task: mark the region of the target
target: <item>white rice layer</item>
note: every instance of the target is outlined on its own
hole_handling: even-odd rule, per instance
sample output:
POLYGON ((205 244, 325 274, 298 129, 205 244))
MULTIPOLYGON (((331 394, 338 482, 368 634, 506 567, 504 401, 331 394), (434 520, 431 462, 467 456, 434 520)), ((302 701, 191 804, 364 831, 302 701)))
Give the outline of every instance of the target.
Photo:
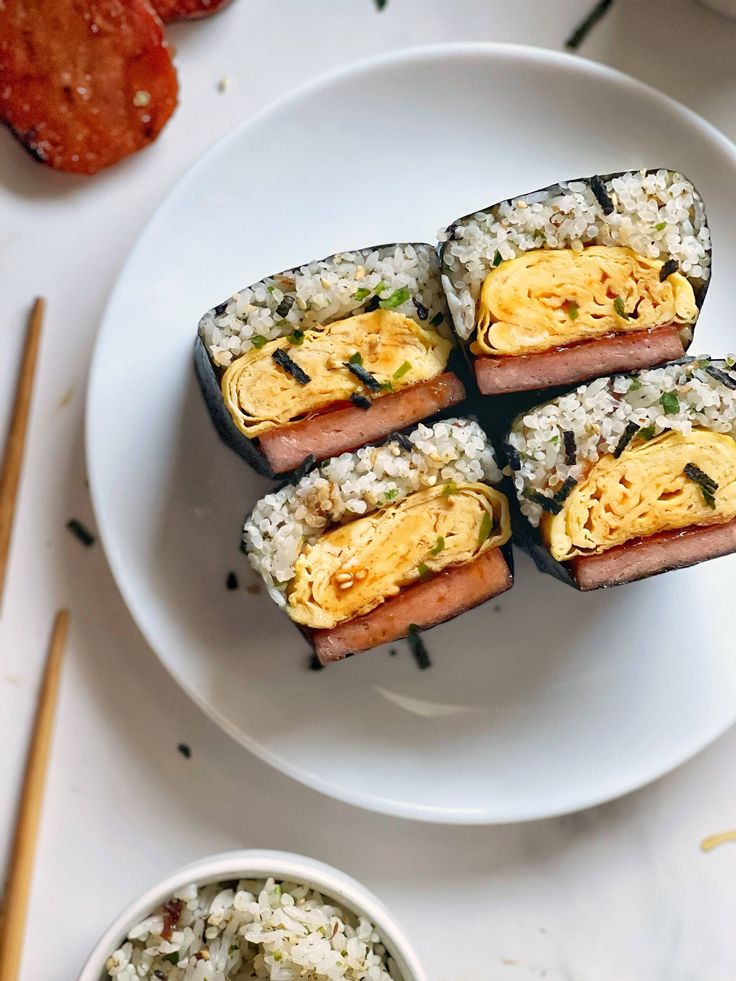
POLYGON ((688 435, 695 426, 736 437, 736 391, 711 376, 706 370, 707 365, 727 373, 736 382, 732 359, 714 361, 704 356, 682 364, 673 364, 628 375, 619 375, 599 379, 579 387, 575 391, 538 406, 515 420, 507 441, 520 455, 521 467, 512 474, 522 511, 533 525, 538 525, 543 509, 524 495, 534 491, 553 495, 569 476, 581 480, 601 457, 614 451, 629 422, 644 430, 643 438, 651 438, 671 429, 688 435), (573 433, 576 446, 576 464, 565 463, 565 430, 573 433))
POLYGON ((353 453, 345 453, 322 464, 299 481, 261 499, 245 523, 243 540, 253 567, 262 577, 275 601, 286 606, 286 589, 294 574, 295 563, 305 544, 313 542, 332 525, 341 524, 396 502, 419 490, 449 481, 497 483, 501 478, 492 447, 478 423, 467 419, 451 419, 428 426, 421 424, 408 435, 410 449, 393 440, 379 447, 364 447, 353 453))
POLYGON ((474 332, 477 301, 484 281, 495 262, 512 259, 527 251, 542 248, 570 248, 581 251, 586 244, 626 246, 646 257, 678 260, 681 272, 696 284, 706 281, 710 274, 710 236, 702 199, 690 181, 678 172, 659 170, 655 172, 628 172, 603 182, 616 209, 609 215, 605 215, 587 180, 570 181, 498 204, 461 220, 439 235, 446 243, 442 255, 443 283, 456 331, 465 340, 474 332))
POLYGON ((393 245, 353 252, 346 252, 269 277, 235 294, 226 303, 205 314, 199 325, 199 331, 215 364, 224 367, 253 347, 252 338, 270 340, 353 315, 362 311, 373 297, 375 288, 380 287, 378 298, 385 301, 402 288, 409 291, 410 298, 391 309, 414 319, 425 327, 435 327, 447 335, 449 326, 446 301, 441 287, 439 259, 433 245, 417 243, 393 245))
POLYGON ((276 882, 273 878, 187 887, 171 898, 181 910, 168 941, 161 936, 165 923, 165 907, 160 907, 133 928, 120 948, 111 955, 106 964, 107 975, 117 981, 135 981, 154 978, 160 981, 253 981, 257 979, 288 981, 402 981, 371 922, 341 908, 309 886, 276 882))

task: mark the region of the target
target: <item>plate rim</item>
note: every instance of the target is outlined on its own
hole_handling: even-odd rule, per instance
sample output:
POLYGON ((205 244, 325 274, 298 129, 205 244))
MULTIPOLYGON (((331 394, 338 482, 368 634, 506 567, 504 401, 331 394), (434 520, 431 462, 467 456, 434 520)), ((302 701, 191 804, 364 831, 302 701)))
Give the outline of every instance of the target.
POLYGON ((125 566, 116 546, 116 537, 107 516, 95 461, 97 379, 104 356, 106 328, 123 279, 138 250, 160 212, 184 185, 214 157, 248 130, 291 104, 336 85, 389 67, 439 59, 484 57, 535 62, 587 77, 597 77, 659 103, 679 114, 705 138, 731 156, 736 170, 736 144, 709 121, 674 98, 616 68, 573 54, 532 45, 498 42, 458 41, 407 46, 364 58, 321 75, 281 95, 249 115, 205 149, 175 180, 158 202, 139 231, 120 268, 105 304, 94 342, 85 392, 85 455, 91 500, 100 537, 111 574, 133 621, 156 658, 177 685, 205 715, 237 743, 281 773, 333 799, 375 813, 433 824, 472 826, 512 824, 558 817, 604 804, 652 784, 698 755, 736 724, 736 706, 732 719, 682 752, 677 752, 644 775, 604 785, 594 795, 542 807, 499 809, 478 806, 450 808, 435 804, 412 803, 369 792, 349 790, 293 763, 242 730, 177 673, 154 639, 155 631, 136 604, 125 566))

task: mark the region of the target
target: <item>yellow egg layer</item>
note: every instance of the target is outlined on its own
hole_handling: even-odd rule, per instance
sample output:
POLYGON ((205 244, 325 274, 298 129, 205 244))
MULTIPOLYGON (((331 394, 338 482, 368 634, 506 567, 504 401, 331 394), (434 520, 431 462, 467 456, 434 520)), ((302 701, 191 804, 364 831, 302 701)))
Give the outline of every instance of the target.
POLYGON ((232 363, 223 376, 221 386, 225 402, 238 429, 251 438, 322 409, 337 401, 348 400, 353 392, 367 394, 362 382, 343 365, 358 353, 362 358, 362 366, 381 383, 390 383, 392 391, 398 391, 443 373, 453 344, 434 331, 425 329, 412 319, 392 311, 379 309, 310 329, 304 333, 301 343, 295 344, 286 337, 268 342, 259 349, 253 349, 232 363), (301 384, 272 358, 273 353, 282 348, 311 379, 307 384, 301 384))
POLYGON ((511 356, 543 352, 556 347, 617 333, 646 329, 671 324, 685 325, 694 323, 698 312, 692 287, 682 274, 676 271, 660 283, 661 260, 646 258, 627 248, 607 246, 590 246, 581 251, 545 249, 529 251, 492 269, 485 279, 479 300, 474 351, 497 356, 511 356))
POLYGON ((558 516, 545 515, 541 524, 542 536, 554 558, 562 562, 576 556, 595 554, 637 538, 691 526, 723 523, 736 517, 736 441, 730 436, 695 428, 688 436, 671 430, 648 442, 635 442, 616 459, 610 454, 601 458, 571 492, 558 516), (701 485, 683 472, 688 464, 693 464, 719 486, 711 495, 704 493, 701 485))
POLYGON ((305 548, 298 558, 288 595, 289 615, 297 622, 313 628, 328 628, 371 611, 405 587, 448 567, 467 563, 486 551, 504 544, 510 538, 510 523, 507 499, 503 494, 481 483, 442 484, 417 492, 386 508, 333 529, 305 548))

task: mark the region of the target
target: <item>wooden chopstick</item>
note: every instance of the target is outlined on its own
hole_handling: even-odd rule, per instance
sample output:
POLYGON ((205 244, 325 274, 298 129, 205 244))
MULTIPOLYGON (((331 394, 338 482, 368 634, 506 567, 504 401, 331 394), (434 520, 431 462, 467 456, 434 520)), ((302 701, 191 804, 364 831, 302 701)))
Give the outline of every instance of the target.
POLYGON ((37 358, 46 303, 40 296, 34 303, 29 320, 17 386, 0 479, 0 610, 2 601, 17 493, 21 471, 37 358))
POLYGON ((26 915, 33 869, 35 849, 58 691, 63 652, 69 623, 68 610, 61 610, 56 614, 32 733, 10 859, 4 899, 5 916, 0 931, 0 981, 17 981, 21 959, 26 915))

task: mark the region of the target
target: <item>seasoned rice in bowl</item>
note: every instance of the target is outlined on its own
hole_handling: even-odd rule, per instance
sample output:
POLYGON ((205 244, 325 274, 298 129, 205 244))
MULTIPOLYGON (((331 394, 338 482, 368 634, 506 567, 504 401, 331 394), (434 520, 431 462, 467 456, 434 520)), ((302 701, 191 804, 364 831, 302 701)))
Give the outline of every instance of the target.
POLYGON ((149 892, 120 917, 99 942, 78 981, 134 981, 151 978, 160 981, 297 981, 426 981, 414 955, 385 908, 358 883, 334 869, 313 860, 278 852, 243 852, 209 858, 180 870, 149 892))

